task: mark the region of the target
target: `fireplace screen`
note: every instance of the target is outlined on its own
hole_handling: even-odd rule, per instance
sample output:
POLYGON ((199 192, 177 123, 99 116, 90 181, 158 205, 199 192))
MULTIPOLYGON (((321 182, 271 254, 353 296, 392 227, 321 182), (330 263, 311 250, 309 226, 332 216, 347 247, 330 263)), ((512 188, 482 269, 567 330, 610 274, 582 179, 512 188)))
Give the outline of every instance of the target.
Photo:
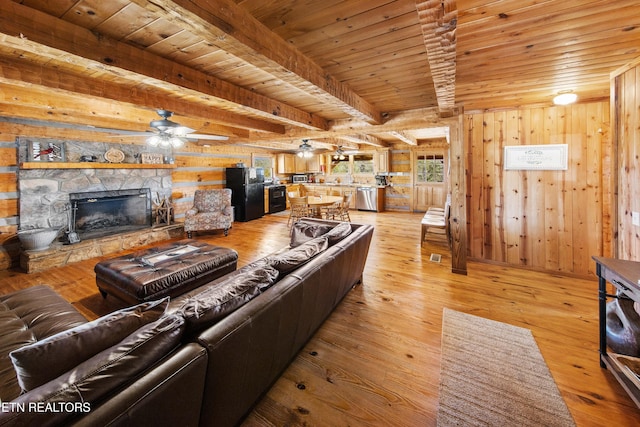
POLYGON ((120 190, 93 192, 70 193, 70 201, 73 214, 75 218, 75 231, 81 239, 86 239, 127 232, 149 227, 152 225, 152 214, 150 192, 149 188, 142 189, 120 190))

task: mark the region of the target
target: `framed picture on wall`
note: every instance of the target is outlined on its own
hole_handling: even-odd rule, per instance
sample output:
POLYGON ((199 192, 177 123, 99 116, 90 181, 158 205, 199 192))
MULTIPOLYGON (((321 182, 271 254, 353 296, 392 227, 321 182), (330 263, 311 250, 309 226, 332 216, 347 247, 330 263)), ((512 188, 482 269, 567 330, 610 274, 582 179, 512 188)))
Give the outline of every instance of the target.
POLYGON ((547 144, 545 145, 504 146, 504 170, 568 170, 568 144, 547 144))
POLYGON ((160 153, 141 153, 141 163, 144 164, 163 164, 163 155, 160 153))
POLYGON ((57 142, 33 141, 29 140, 27 147, 28 162, 64 162, 65 160, 64 142, 57 142))

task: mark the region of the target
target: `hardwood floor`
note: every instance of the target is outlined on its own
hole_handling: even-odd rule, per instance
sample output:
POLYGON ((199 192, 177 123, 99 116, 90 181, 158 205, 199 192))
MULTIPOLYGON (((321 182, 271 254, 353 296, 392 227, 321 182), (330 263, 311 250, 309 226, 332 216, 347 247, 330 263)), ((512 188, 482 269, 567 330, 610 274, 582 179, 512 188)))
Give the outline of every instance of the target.
MULTIPOLYGON (((597 279, 587 280, 472 262, 468 262, 468 276, 450 273, 450 259, 445 241, 435 241, 419 246, 421 214, 351 212, 352 221, 375 224, 375 231, 362 283, 351 291, 244 422, 243 426, 435 426, 437 413, 440 357, 441 310, 446 307, 527 328, 531 330, 567 405, 578 426, 636 426, 640 420, 640 412, 609 373, 598 364, 597 279), (443 255, 440 263, 429 262, 431 252, 443 255)), ((96 289, 93 267, 99 258, 30 275, 14 271, 0 271, 0 293, 41 283, 50 284, 91 319, 125 305, 113 298, 102 300, 96 289)), ((201 235, 196 238, 238 250, 240 266, 285 246, 288 242, 287 213, 281 213, 246 223, 235 223, 227 238, 220 234, 201 235)))

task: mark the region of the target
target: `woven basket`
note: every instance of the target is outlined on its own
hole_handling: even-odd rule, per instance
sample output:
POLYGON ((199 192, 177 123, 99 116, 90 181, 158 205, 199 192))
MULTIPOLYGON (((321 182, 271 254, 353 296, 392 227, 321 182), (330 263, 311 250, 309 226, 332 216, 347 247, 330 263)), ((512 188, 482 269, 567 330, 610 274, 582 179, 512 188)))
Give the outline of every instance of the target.
POLYGON ((58 230, 51 228, 42 228, 38 229, 23 230, 18 232, 18 237, 24 250, 38 251, 47 249, 58 235, 58 230))

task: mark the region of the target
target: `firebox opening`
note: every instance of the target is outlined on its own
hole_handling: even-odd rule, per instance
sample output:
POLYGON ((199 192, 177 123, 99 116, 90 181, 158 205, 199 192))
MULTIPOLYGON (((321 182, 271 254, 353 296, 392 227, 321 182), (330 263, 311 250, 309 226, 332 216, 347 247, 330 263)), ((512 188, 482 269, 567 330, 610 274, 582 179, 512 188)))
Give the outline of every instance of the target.
POLYGON ((74 217, 75 230, 81 240, 122 233, 152 227, 152 216, 150 188, 76 193, 70 193, 70 201, 74 217))

